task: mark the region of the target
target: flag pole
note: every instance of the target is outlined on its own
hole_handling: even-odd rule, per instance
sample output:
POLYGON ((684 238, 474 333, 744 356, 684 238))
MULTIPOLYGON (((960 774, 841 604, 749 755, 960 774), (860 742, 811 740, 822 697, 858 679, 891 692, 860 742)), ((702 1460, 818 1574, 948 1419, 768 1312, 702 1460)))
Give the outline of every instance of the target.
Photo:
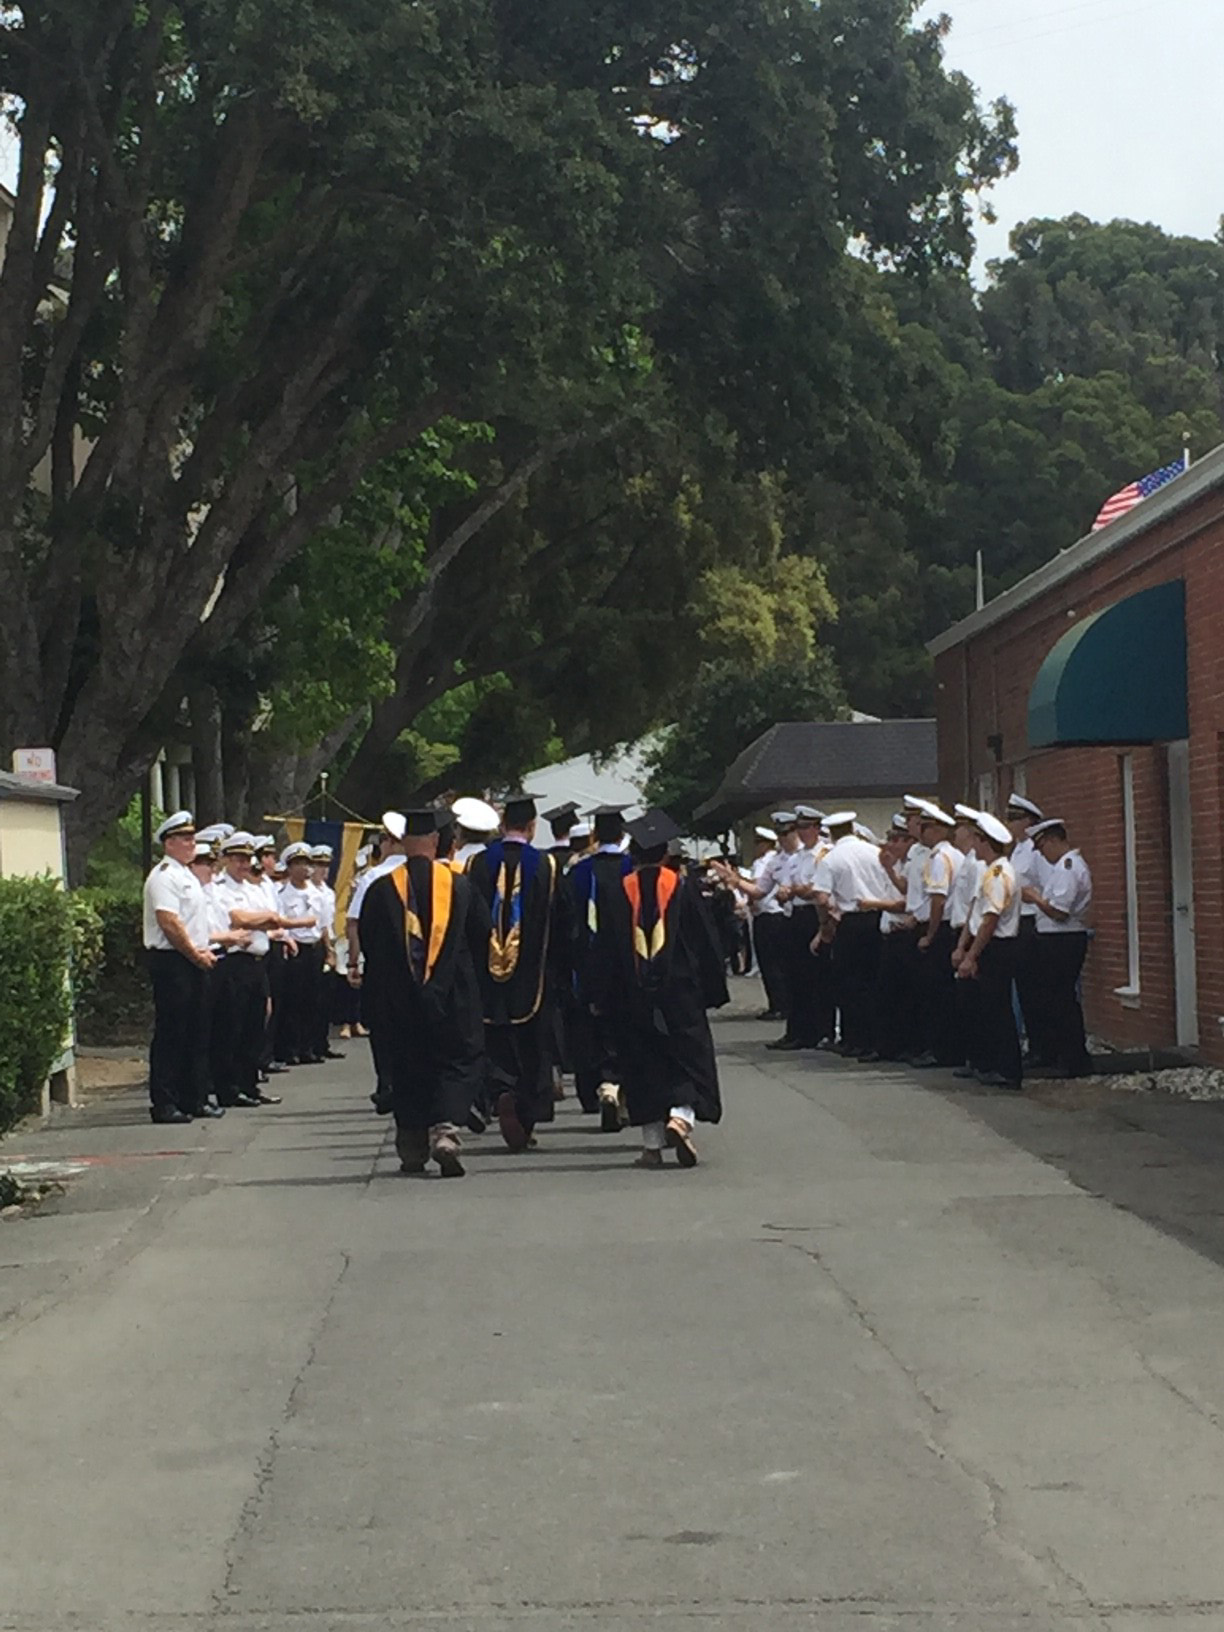
POLYGON ((979 611, 983 609, 985 602, 984 586, 983 553, 979 548, 976 553, 975 609, 979 611))
POLYGON ((1190 438, 1190 434, 1188 431, 1183 433, 1183 471, 1188 471, 1191 467, 1190 438))

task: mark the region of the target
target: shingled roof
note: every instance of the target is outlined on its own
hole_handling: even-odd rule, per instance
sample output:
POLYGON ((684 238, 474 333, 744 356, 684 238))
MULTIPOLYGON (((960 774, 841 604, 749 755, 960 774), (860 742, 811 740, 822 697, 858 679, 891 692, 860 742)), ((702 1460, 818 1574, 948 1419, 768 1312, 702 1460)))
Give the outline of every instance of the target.
POLYGON ((807 797, 819 800, 835 797, 850 799, 887 798, 908 791, 932 791, 937 785, 936 722, 932 719, 901 719, 859 722, 791 722, 774 725, 748 747, 727 770, 716 794, 694 814, 705 826, 733 820, 771 804, 807 797))

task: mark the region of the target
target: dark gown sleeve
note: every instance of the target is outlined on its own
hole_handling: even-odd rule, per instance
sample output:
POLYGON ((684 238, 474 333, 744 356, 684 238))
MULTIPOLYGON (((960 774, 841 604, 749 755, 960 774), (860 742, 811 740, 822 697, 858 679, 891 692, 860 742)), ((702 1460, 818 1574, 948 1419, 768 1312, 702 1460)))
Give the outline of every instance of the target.
POLYGON ((681 932, 694 959, 703 1001, 706 1008, 719 1008, 730 1002, 722 947, 709 910, 699 891, 690 880, 685 880, 682 890, 681 909, 681 932))

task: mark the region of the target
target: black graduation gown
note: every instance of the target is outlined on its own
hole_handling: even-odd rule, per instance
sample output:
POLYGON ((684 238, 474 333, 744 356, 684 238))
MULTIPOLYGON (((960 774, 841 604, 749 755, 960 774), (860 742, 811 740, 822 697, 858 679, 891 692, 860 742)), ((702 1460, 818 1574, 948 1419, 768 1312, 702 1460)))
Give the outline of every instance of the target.
POLYGON ((700 1121, 719 1122, 722 1108, 714 1047, 706 1010, 729 1002, 721 949, 707 910, 692 879, 649 864, 603 893, 592 971, 592 993, 598 1007, 612 1019, 622 1088, 631 1123, 636 1126, 666 1120, 673 1105, 689 1104, 700 1121), (632 897, 635 889, 641 901, 636 920, 632 897))
POLYGON ((573 1054, 576 1090, 585 1111, 598 1112, 598 1090, 603 1081, 619 1082, 613 1027, 608 1018, 594 1012, 594 986, 597 979, 595 952, 601 907, 609 892, 620 892, 621 882, 630 869, 629 857, 619 852, 603 851, 584 857, 570 869, 563 883, 569 923, 570 977, 567 986, 570 997, 569 1031, 573 1054))
POLYGON ((424 1129, 446 1123, 463 1124, 481 1084, 484 1036, 475 951, 484 945, 480 911, 468 881, 444 865, 414 856, 401 868, 376 880, 367 891, 360 916, 360 939, 365 962, 363 1005, 392 1092, 396 1122, 401 1128, 424 1129), (411 906, 422 926, 416 970, 410 960, 405 905, 398 888, 407 879, 411 906), (443 910, 450 904, 436 944, 434 940, 436 908, 443 910))
POLYGON ((559 986, 567 966, 557 863, 553 855, 518 841, 497 841, 471 860, 467 875, 484 913, 489 932, 478 968, 483 1005, 490 1100, 506 1089, 515 1095, 519 1117, 525 1128, 554 1117, 552 1071, 556 1042, 554 1014, 559 986))

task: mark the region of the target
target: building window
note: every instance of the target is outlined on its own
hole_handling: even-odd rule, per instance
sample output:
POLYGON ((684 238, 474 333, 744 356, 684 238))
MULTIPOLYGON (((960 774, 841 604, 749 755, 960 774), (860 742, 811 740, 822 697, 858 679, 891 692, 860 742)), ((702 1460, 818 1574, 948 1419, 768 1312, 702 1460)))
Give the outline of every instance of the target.
POLYGON ((1027 773, 1027 762, 1020 762, 1012 767, 1012 792, 1025 798, 1028 794, 1027 773))
POLYGON ((1140 961, 1138 867, 1133 755, 1126 754, 1119 757, 1124 838, 1124 888, 1127 958, 1127 982, 1116 990, 1116 994, 1124 999, 1138 1000, 1140 992, 1140 961))

